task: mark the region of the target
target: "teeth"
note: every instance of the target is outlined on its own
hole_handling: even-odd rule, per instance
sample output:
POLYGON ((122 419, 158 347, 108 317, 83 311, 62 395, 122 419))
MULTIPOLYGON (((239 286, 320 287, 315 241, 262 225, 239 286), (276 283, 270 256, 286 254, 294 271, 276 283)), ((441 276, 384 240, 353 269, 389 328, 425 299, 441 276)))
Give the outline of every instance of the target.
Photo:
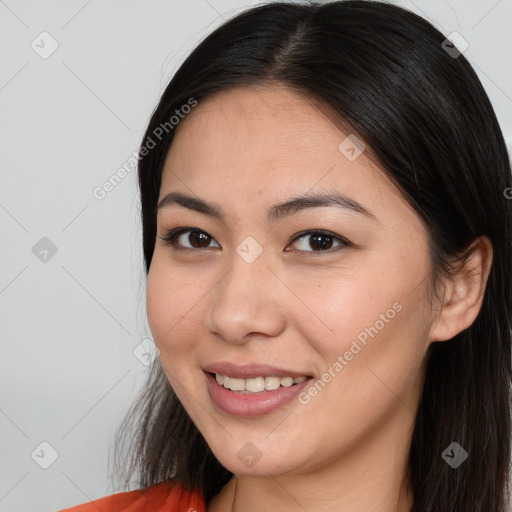
POLYGON ((215 377, 218 384, 234 391, 246 391, 254 393, 277 389, 281 386, 285 387, 289 387, 297 383, 303 382, 307 377, 301 377, 297 378, 287 377, 282 378, 276 377, 261 377, 246 379, 241 379, 218 374, 216 372, 215 377))
POLYGON ((281 384, 281 379, 277 377, 265 377, 265 389, 268 390, 274 390, 279 388, 281 384))
POLYGON ((239 379, 242 381, 242 385, 246 385, 245 386, 242 390, 244 389, 251 392, 256 393, 262 391, 266 389, 265 379, 262 377, 256 377, 258 378, 248 379, 239 379))

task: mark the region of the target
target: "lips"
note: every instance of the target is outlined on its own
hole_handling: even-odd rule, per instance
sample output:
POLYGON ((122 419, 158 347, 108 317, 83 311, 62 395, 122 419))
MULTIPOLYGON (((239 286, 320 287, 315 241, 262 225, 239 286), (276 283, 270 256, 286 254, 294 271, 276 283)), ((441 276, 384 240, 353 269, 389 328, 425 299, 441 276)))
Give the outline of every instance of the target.
MULTIPOLYGON (((255 393, 244 391, 232 391, 219 384, 213 375, 205 371, 207 388, 212 401, 218 409, 218 410, 233 416, 244 417, 255 417, 269 414, 289 403, 314 382, 313 378, 305 380, 301 382, 288 387, 280 387, 277 389, 264 391, 255 393)), ((297 406, 298 402, 294 404, 297 406)))
POLYGON ((247 379, 261 377, 277 377, 281 378, 290 377, 294 378, 305 377, 313 377, 306 372, 300 372, 268 365, 260 364, 253 364, 249 365, 237 364, 225 361, 203 366, 202 369, 207 373, 224 375, 240 379, 247 379))

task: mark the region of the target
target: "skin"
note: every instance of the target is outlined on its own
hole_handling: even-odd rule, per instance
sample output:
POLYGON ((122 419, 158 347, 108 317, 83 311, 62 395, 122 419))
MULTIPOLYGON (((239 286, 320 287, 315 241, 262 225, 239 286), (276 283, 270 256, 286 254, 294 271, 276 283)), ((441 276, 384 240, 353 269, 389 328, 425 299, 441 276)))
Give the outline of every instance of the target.
POLYGON ((235 475, 208 506, 208 511, 302 511, 385 512, 410 510, 412 497, 405 474, 408 448, 424 377, 424 357, 430 342, 449 339, 472 323, 479 311, 492 258, 492 247, 486 238, 476 239, 472 258, 452 279, 444 278, 439 284, 443 299, 435 308, 428 300, 431 268, 427 233, 419 217, 365 151, 351 162, 337 147, 349 135, 339 130, 310 100, 281 86, 252 86, 223 91, 203 101, 179 125, 164 167, 159 199, 174 190, 220 204, 225 213, 225 222, 176 205, 158 210, 157 237, 147 285, 147 310, 149 323, 166 374, 177 395, 219 461, 235 475), (348 350, 358 334, 374 324, 396 302, 403 307, 306 406, 295 400, 267 415, 247 419, 222 413, 210 399, 202 366, 220 361, 272 364, 319 378, 348 350), (333 190, 346 194, 372 212, 376 220, 332 206, 306 209, 270 224, 263 216, 267 207, 311 191, 333 190), (183 247, 199 247, 195 252, 177 250, 159 238, 178 226, 199 228, 212 238, 202 246, 186 232, 177 238, 183 247), (297 232, 324 229, 349 241, 352 245, 336 250, 340 243, 330 237, 332 248, 321 252, 309 234, 293 242, 297 232), (249 264, 235 250, 250 235, 264 251, 249 264), (250 441, 262 455, 259 461, 249 468, 236 454, 250 441))

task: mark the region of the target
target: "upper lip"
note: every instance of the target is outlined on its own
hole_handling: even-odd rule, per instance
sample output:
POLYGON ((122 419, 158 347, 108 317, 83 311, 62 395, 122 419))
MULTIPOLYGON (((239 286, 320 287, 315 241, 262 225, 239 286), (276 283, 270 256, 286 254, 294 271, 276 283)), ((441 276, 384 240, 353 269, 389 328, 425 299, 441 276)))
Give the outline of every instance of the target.
POLYGON ((249 365, 235 364, 225 361, 214 363, 214 364, 207 365, 202 368, 205 372, 211 373, 215 373, 236 378, 244 379, 260 377, 274 376, 282 378, 287 377, 298 378, 303 376, 310 377, 310 375, 304 372, 299 372, 263 364, 251 364, 249 365))

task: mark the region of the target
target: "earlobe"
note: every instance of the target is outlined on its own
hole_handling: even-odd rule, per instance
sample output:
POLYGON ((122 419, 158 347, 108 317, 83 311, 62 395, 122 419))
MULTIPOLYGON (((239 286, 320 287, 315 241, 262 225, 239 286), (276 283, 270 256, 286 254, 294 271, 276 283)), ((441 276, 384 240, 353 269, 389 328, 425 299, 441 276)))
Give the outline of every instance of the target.
POLYGON ((436 313, 436 317, 431 328, 430 342, 450 340, 462 331, 471 326, 480 311, 491 267, 493 254, 492 244, 488 237, 482 236, 475 239, 460 259, 460 263, 451 276, 446 278, 443 301, 441 307, 436 313))

